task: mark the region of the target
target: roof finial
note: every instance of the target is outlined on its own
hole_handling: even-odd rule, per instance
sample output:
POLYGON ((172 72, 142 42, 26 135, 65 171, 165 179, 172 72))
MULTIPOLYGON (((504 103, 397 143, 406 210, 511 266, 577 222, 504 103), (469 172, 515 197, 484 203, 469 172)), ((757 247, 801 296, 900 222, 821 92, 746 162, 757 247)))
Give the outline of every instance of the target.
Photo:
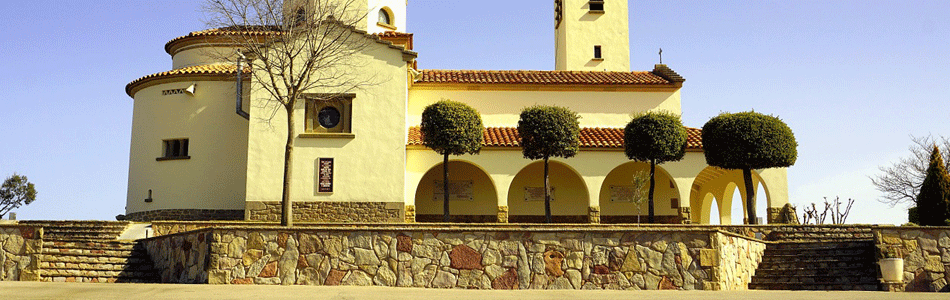
POLYGON ((659 63, 662 64, 662 48, 659 48, 659 63))

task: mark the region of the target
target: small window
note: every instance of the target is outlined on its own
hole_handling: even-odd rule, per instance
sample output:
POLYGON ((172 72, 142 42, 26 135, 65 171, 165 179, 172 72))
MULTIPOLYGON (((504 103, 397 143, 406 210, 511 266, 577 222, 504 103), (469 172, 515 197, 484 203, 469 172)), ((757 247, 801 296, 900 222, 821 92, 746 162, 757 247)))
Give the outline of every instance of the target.
POLYGON ((191 159, 188 153, 189 139, 170 139, 168 140, 163 140, 163 156, 158 158, 159 161, 164 160, 187 159, 191 159))
POLYGON ((600 0, 593 0, 589 1, 589 9, 591 12, 600 13, 604 11, 604 1, 600 0))
POLYGON ((352 101, 355 96, 354 94, 310 94, 306 96, 306 133, 321 134, 344 134, 351 133, 352 107, 352 101))
POLYGON ((386 29, 391 30, 396 30, 394 22, 394 17, 392 11, 387 7, 381 7, 378 12, 378 18, 377 25, 386 29))
POLYGON ((603 60, 601 47, 600 45, 595 45, 594 48, 594 57, 592 57, 596 60, 603 60))
POLYGON ((300 25, 305 23, 307 19, 306 10, 303 8, 298 8, 295 14, 295 18, 294 20, 296 25, 300 25))
POLYGON ((378 22, 382 24, 392 25, 391 24, 391 17, 388 12, 384 9, 380 9, 379 11, 378 22))

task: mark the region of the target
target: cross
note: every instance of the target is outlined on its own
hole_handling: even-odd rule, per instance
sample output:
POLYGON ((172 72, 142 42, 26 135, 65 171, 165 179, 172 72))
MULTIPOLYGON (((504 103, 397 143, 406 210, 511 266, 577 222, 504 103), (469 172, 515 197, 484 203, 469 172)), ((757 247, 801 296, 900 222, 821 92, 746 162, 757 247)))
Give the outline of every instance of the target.
POLYGON ((662 48, 659 48, 659 63, 662 64, 662 48))

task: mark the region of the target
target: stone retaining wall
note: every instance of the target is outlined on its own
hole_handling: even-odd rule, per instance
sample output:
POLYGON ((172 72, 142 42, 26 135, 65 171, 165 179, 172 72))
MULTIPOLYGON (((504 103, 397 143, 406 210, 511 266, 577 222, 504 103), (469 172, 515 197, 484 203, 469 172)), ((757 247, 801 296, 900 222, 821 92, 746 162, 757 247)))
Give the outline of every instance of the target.
POLYGON ((950 292, 950 286, 948 282, 950 278, 950 228, 944 227, 877 227, 873 229, 877 244, 882 250, 886 248, 899 248, 903 254, 904 266, 903 290, 908 291, 933 292, 933 291, 950 292))
POLYGON ((718 274, 720 278, 711 278, 717 281, 721 290, 746 290, 759 264, 762 260, 766 246, 764 242, 751 239, 735 235, 722 233, 717 233, 713 239, 719 254, 719 263, 715 270, 712 274, 718 274))
MULTIPOLYGON (((293 217, 295 221, 327 222, 405 222, 405 204, 401 202, 293 202, 293 217)), ((280 220, 281 212, 281 203, 277 201, 250 201, 246 203, 245 220, 254 221, 264 221, 275 222, 280 220)))
POLYGON ((371 228, 338 226, 300 227, 291 229, 263 226, 226 226, 151 238, 145 243, 158 267, 166 270, 161 277, 168 282, 190 282, 228 284, 367 285, 437 288, 516 289, 745 289, 741 282, 747 283, 761 256, 764 244, 736 235, 708 229, 683 229, 584 227, 569 229, 543 226, 491 227, 377 226, 371 228), (207 265, 203 265, 204 249, 208 250, 207 265), (726 266, 719 262, 731 262, 735 266, 726 266))
MULTIPOLYGON (((207 283, 210 255, 213 251, 211 247, 212 236, 210 229, 200 230, 174 234, 142 240, 142 243, 147 250, 153 262, 155 268, 161 271, 160 275, 162 283, 207 283)), ((227 252, 218 248, 217 252, 227 252)))
POLYGON ((30 226, 0 224, 0 281, 39 281, 39 276, 38 269, 39 265, 39 261, 42 251, 42 229, 30 226))
POLYGON ((156 210, 137 212, 117 216, 117 219, 121 221, 125 220, 129 221, 144 222, 159 220, 197 221, 204 220, 242 220, 244 217, 244 210, 220 210, 198 209, 164 209, 162 210, 156 210))

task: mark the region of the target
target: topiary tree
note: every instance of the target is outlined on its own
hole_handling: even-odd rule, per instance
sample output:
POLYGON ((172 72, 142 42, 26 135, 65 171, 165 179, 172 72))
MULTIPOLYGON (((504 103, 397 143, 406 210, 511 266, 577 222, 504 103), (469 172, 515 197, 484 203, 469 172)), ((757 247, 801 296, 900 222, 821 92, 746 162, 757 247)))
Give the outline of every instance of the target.
POLYGON ((574 156, 579 148, 579 114, 564 107, 536 105, 522 110, 518 124, 518 132, 521 138, 521 145, 524 157, 532 160, 539 159, 544 159, 545 218, 547 223, 551 223, 552 219, 550 207, 549 175, 549 166, 548 161, 550 157, 558 157, 569 158, 574 156))
POLYGON ((479 114, 474 108, 459 102, 448 100, 442 100, 426 107, 422 114, 421 132, 424 145, 443 155, 443 192, 444 196, 443 211, 443 222, 450 222, 449 200, 448 161, 449 155, 477 154, 480 150, 483 140, 484 127, 479 114))
POLYGON ((950 205, 950 176, 945 168, 941 155, 938 148, 934 145, 930 158, 930 164, 927 170, 927 175, 920 189, 920 193, 916 199, 917 217, 920 225, 929 226, 941 226, 948 225, 946 220, 950 219, 950 211, 947 210, 950 205))
POLYGON ((786 167, 793 165, 797 158, 797 143, 791 129, 777 117, 754 112, 741 112, 739 113, 724 113, 709 120, 702 128, 702 138, 705 156, 708 165, 728 169, 742 169, 746 193, 746 208, 749 224, 756 224, 756 217, 753 202, 755 192, 750 170, 767 168, 786 167))
POLYGON ((655 167, 659 164, 670 161, 678 161, 684 157, 687 139, 686 130, 683 126, 679 116, 669 112, 648 112, 635 116, 625 127, 624 134, 625 154, 632 160, 650 162, 648 205, 648 221, 653 224, 654 218, 655 167))

